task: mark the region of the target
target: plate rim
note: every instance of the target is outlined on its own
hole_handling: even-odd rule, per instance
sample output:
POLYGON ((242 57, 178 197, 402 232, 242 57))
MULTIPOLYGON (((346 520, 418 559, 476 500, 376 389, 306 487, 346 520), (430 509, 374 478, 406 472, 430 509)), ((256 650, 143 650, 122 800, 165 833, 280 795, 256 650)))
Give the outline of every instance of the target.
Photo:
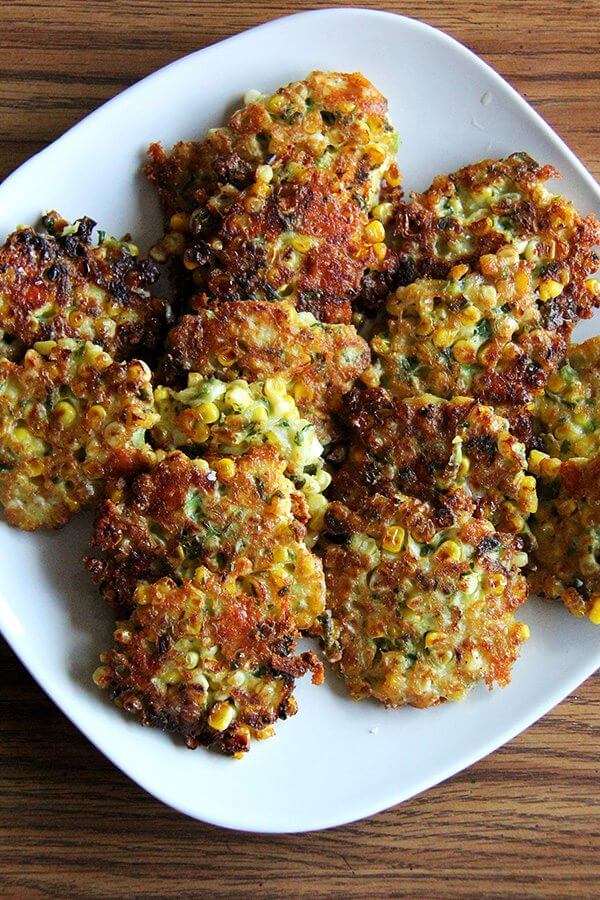
MULTIPOLYGON (((380 801, 356 803, 356 811, 350 818, 321 811, 314 818, 319 823, 305 827, 252 827, 239 824, 235 806, 226 814, 199 814, 190 804, 170 798, 167 791, 136 771, 127 761, 117 761, 110 747, 103 748, 101 740, 91 734, 91 726, 79 721, 61 704, 60 691, 45 682, 44 673, 35 656, 25 660, 26 644, 10 626, 11 610, 0 593, 0 629, 9 646, 40 688, 91 744, 132 781, 164 804, 193 819, 226 829, 259 834, 289 834, 314 832, 349 824, 395 807, 458 774, 504 745, 545 715, 595 672, 600 665, 600 645, 595 656, 546 695, 544 700, 516 719, 497 736, 477 745, 477 749, 463 755, 459 767, 453 764, 433 775, 426 776, 397 791, 390 790, 389 799, 383 807, 380 801)), ((285 21, 291 29, 299 19, 354 19, 403 20, 410 28, 434 36, 484 71, 504 92, 508 92, 521 111, 568 160, 593 196, 600 202, 600 188, 591 173, 565 142, 517 90, 483 59, 449 34, 416 18, 392 12, 367 8, 343 6, 298 12, 273 19, 186 54, 143 77, 104 102, 19 166, 0 183, 0 191, 4 189, 45 156, 54 153, 69 136, 81 129, 108 107, 118 106, 126 95, 129 102, 136 93, 147 92, 149 84, 169 70, 189 64, 189 60, 241 42, 249 33, 273 31, 285 21)))

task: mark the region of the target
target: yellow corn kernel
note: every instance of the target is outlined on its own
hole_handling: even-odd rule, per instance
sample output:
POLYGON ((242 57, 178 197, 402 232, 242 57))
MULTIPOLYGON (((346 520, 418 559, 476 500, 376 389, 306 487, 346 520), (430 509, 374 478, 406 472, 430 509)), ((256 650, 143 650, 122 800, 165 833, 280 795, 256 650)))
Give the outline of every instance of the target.
POLYGON ((28 474, 32 477, 38 477, 43 474, 44 470, 44 464, 42 460, 35 458, 29 462, 28 467, 28 474))
POLYGON ((314 399, 314 389, 309 385, 299 382, 294 386, 293 391, 294 397, 297 403, 308 403, 314 399))
POLYGON ((179 232, 170 232, 166 234, 161 243, 162 249, 169 255, 183 255, 185 248, 185 239, 183 234, 179 232))
POLYGON ((521 296, 525 295, 529 291, 530 281, 528 273, 525 269, 519 269, 515 275, 514 283, 517 294, 521 296))
POLYGON ((482 314, 476 306, 472 305, 468 305, 463 309, 459 311, 458 316, 460 320, 464 325, 471 326, 477 324, 482 317, 482 314))
POLYGON ((265 740, 271 738, 275 733, 274 727, 270 725, 260 729, 253 729, 252 732, 253 737, 258 740, 265 740))
POLYGON ((387 247, 384 242, 380 242, 373 245, 373 250, 378 261, 383 262, 387 255, 387 247))
POLYGON ((236 475, 236 466, 234 461, 229 458, 223 458, 216 462, 214 468, 217 475, 220 480, 225 481, 231 480, 236 475))
POLYGON ((452 349, 453 354, 456 360, 461 363, 474 363, 476 356, 476 351, 471 342, 466 340, 459 340, 454 345, 452 349))
POLYGON ((77 413, 73 405, 67 401, 59 401, 54 408, 54 415, 58 420, 62 427, 70 427, 74 422, 77 416, 77 413))
POLYGON ((367 147, 367 156, 372 166, 376 167, 381 165, 385 161, 386 157, 386 151, 379 146, 374 144, 367 147))
POLYGON ((555 435, 559 441, 572 441, 577 439, 580 435, 579 429, 569 422, 565 422, 558 425, 555 430, 555 435))
POLYGON ((315 494, 310 494, 306 497, 307 503, 311 516, 315 516, 325 511, 328 506, 328 501, 321 493, 313 493, 315 494))
POLYGON ((286 99, 280 94, 276 93, 270 97, 266 104, 266 107, 270 113, 277 115, 281 114, 284 110, 286 106, 286 99))
POLYGON ((273 169, 270 165, 266 164, 262 164, 257 167, 255 175, 256 181, 264 184, 268 184, 272 181, 273 175, 273 169))
POLYGON ((530 475, 522 478, 518 491, 522 510, 526 513, 532 513, 536 512, 538 504, 536 490, 536 481, 534 477, 530 475))
POLYGON ((288 552, 286 547, 280 546, 274 549, 273 554, 273 563, 277 565, 281 565, 287 562, 288 558, 288 552))
POLYGON ((445 633, 436 631, 429 631, 425 636, 425 644, 426 648, 430 649, 445 643, 447 637, 445 633))
POLYGON ((211 576, 210 571, 204 566, 200 566, 196 568, 196 569, 192 577, 193 582, 198 586, 203 586, 211 576))
POLYGON ((436 551, 434 555, 437 560, 450 563, 459 561, 461 557, 461 550, 459 545, 455 541, 447 540, 442 543, 436 551))
POLYGON ((106 417, 107 414, 105 409, 100 404, 95 404, 88 410, 86 418, 92 428, 99 428, 106 417))
POLYGON ((373 219, 365 226, 364 233, 366 241, 371 244, 376 244, 384 241, 385 237, 385 230, 383 225, 378 219, 373 219))
POLYGON ((507 263, 517 264, 519 260, 519 254, 516 248, 513 245, 507 244, 500 248, 497 252, 497 257, 507 263))
POLYGON ((259 424, 265 423, 268 419, 269 415, 265 407, 261 405, 257 405, 252 411, 250 418, 252 422, 259 424))
POLYGON ((564 286, 559 282, 552 279, 542 281, 539 288, 540 298, 541 302, 546 302, 551 299, 554 299, 562 293, 564 286))
POLYGON ((224 367, 230 367, 234 362, 236 358, 236 354, 233 350, 229 350, 217 355, 217 360, 220 365, 224 367))
POLYGON ((287 389, 286 382, 280 377, 267 378, 264 385, 264 393, 267 399, 271 401, 285 396, 287 389))
POLYGON ((405 537, 405 530, 403 527, 396 525, 391 525, 386 528, 382 542, 383 549, 392 553, 398 553, 402 548, 405 537))
POLYGON ((566 389, 566 384, 559 373, 553 373, 548 379, 547 385, 550 391, 557 394, 561 393, 566 389))
POLYGON ((188 232, 190 229, 190 219, 189 215, 180 212, 172 215, 169 222, 169 225, 172 231, 182 233, 188 232))
POLYGON ((57 342, 52 340, 37 342, 34 344, 34 348, 39 354, 44 356, 48 356, 53 349, 57 346, 57 342))
POLYGON ((494 596, 500 596, 505 590, 507 583, 507 578, 502 574, 497 572, 493 572, 488 575, 489 592, 494 596))
POLYGON ((251 393, 241 384, 232 384, 227 390, 225 396, 225 402, 241 410, 245 409, 251 405, 253 401, 251 393))
POLYGON ((402 179, 401 173, 396 165, 392 164, 385 174, 385 179, 388 185, 392 187, 400 186, 402 179))
POLYGON ((111 669, 107 666, 99 666, 94 672, 92 678, 94 682, 98 687, 103 688, 107 687, 110 683, 111 679, 111 669))
POLYGON ((455 332, 448 328, 442 327, 437 330, 433 337, 433 342, 435 346, 441 349, 448 347, 453 343, 455 336, 455 332))
POLYGON ((592 604, 590 610, 588 614, 589 620, 593 623, 591 624, 600 625, 600 595, 595 595, 591 597, 592 604))
POLYGON ((451 280, 456 281, 460 279, 469 272, 469 266, 465 264, 458 264, 453 267, 450 271, 449 275, 451 280))
POLYGON ((480 257, 479 263, 482 274, 493 277, 498 275, 498 261, 495 254, 486 254, 480 257))
POLYGON ((382 202, 375 206, 372 211, 372 216, 380 221, 384 224, 387 224, 391 219, 393 215, 393 205, 388 202, 382 202))
POLYGON ((550 458, 547 454, 537 450, 532 450, 529 456, 528 463, 529 469, 535 474, 539 474, 542 462, 545 460, 550 458))
POLYGON ((498 299, 497 289, 492 285, 484 285, 480 290, 480 301, 486 310, 491 310, 497 305, 498 299))
POLYGON ((235 711, 232 705, 226 702, 221 701, 216 703, 212 709, 208 718, 208 723, 214 730, 222 732, 228 728, 235 716, 235 711))
POLYGON ((258 197, 248 196, 244 202, 244 207, 248 212, 253 213, 258 213, 262 209, 264 204, 262 199, 258 197))
POLYGON ((109 446, 113 448, 117 447, 122 443, 125 432, 124 426, 117 422, 110 422, 104 429, 103 433, 104 439, 109 446))
POLYGON ((585 282, 585 287, 588 291, 594 295, 600 293, 600 280, 596 278, 588 278, 585 282))
POLYGON ((218 421, 220 414, 218 406, 214 403, 210 401, 205 401, 196 406, 196 412, 203 423, 207 424, 211 424, 218 421))
POLYGON ((523 642, 528 640, 531 636, 531 632, 529 626, 525 623, 520 623, 517 633, 518 638, 523 642))
POLYGON ((313 246, 313 240, 310 236, 301 234, 296 234, 290 238, 290 245, 298 252, 304 254, 310 251, 313 246))
POLYGON ((467 573, 460 578, 458 586, 461 591, 468 595, 474 593, 477 588, 478 588, 479 582, 478 576, 474 573, 467 573))

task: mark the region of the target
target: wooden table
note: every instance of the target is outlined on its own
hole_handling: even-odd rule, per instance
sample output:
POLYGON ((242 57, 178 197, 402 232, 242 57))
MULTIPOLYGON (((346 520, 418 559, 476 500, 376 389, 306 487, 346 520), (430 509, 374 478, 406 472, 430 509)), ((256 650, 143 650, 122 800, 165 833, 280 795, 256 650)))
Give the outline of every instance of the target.
MULTIPOLYGON (((252 897, 575 897, 600 896, 599 802, 600 680, 596 677, 519 738, 463 774, 396 809, 355 825, 305 836, 262 837, 226 832, 185 819, 141 791, 95 751, 51 704, 3 644, 0 699, 0 897, 232 897, 246 891, 252 897)), ((3 0, 0 5, 0 179, 103 101, 147 73, 188 52, 293 9, 277 0, 247 0, 242 4, 217 0, 103 0, 3 0)), ((596 175, 600 175, 600 78, 598 28, 599 0, 564 0, 559 5, 540 0, 446 0, 438 3, 408 2, 359 4, 401 11, 441 27, 475 50, 527 97, 596 175)), ((330 5, 299 2, 296 9, 330 5)))

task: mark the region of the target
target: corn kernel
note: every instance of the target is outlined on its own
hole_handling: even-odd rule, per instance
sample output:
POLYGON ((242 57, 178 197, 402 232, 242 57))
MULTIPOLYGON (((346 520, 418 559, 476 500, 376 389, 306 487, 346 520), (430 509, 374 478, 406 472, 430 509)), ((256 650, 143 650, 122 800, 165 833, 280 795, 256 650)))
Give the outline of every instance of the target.
POLYGON ((392 553, 398 553, 402 548, 405 537, 405 530, 403 527, 396 525, 391 525, 386 528, 382 542, 383 549, 392 553))
POLYGON ((236 358, 236 355, 234 351, 230 350, 217 355, 217 360, 220 365, 224 367, 230 367, 234 362, 236 358))
POLYGON ((522 642, 526 641, 531 637, 531 632, 529 626, 525 623, 520 623, 517 634, 519 638, 522 642))
POLYGON ((264 385, 264 393, 267 399, 271 401, 285 396, 287 388, 286 383, 282 378, 277 377, 267 378, 264 385))
POLYGON ((600 280, 596 278, 588 278, 585 282, 585 286, 588 291, 594 295, 600 294, 600 280))
POLYGON ((500 573, 493 572, 488 574, 488 584, 490 593, 495 596, 500 596, 505 590, 507 583, 506 577, 500 573))
POLYGON ((433 338, 433 342, 435 346, 441 349, 448 347, 453 343, 455 336, 455 332, 448 328, 443 327, 438 329, 433 338))
POLYGON ((270 165, 266 164, 262 164, 257 167, 255 175, 256 181, 260 182, 264 184, 268 184, 272 181, 273 175, 273 169, 270 165))
POLYGON ((367 156, 371 165, 375 167, 382 165, 386 158, 386 152, 380 146, 376 145, 370 145, 367 149, 367 156))
POLYGON ((314 390, 312 387, 301 382, 299 382, 294 385, 293 391, 294 397, 297 403, 307 403, 313 400, 314 396, 314 390))
POLYGON ((425 644, 426 648, 430 649, 445 643, 447 635, 442 632, 430 631, 425 636, 425 644))
POLYGON ((216 404, 210 401, 205 401, 196 406, 196 411, 203 423, 210 424, 217 422, 220 416, 220 411, 216 404))
POLYGON ((214 730, 222 732, 228 728, 235 716, 235 711, 232 705, 226 702, 219 701, 215 704, 208 718, 208 723, 214 730))
POLYGON ((447 540, 442 543, 436 551, 434 555, 437 560, 450 563, 459 561, 461 557, 461 550, 459 545, 455 541, 447 540))
POLYGON ((482 317, 482 314, 476 306, 472 305, 468 305, 463 309, 459 311, 458 316, 462 323, 468 326, 474 325, 478 323, 482 317))
POLYGON ((376 244, 384 241, 385 237, 385 230, 383 225, 378 219, 372 219, 365 227, 364 232, 366 241, 371 244, 376 244))
POLYGON ((510 244, 506 244, 497 251, 497 257, 507 263, 517 264, 519 260, 519 254, 516 248, 510 244))
POLYGON ((520 268, 515 275, 514 283, 517 294, 521 296, 525 295, 528 292, 530 284, 529 276, 526 270, 520 268))
POLYGON ((388 202, 382 202, 375 206, 372 211, 372 216, 380 221, 384 224, 387 224, 391 219, 393 215, 393 205, 388 202))
POLYGON ((592 604, 588 615, 589 619, 593 624, 600 625, 600 595, 596 595, 592 597, 592 604))
POLYGON ((269 419, 269 415, 265 407, 261 405, 257 405, 252 411, 250 417, 251 421, 255 423, 260 424, 264 423, 269 419))
POLYGON ((170 232, 166 234, 161 243, 162 249, 169 255, 183 255, 185 248, 185 239, 183 234, 179 232, 170 232))
POLYGON ((461 363, 474 363, 476 356, 476 352, 471 342, 466 340, 459 340, 454 345, 452 349, 453 354, 456 360, 461 363))
POLYGON ((236 475, 236 466, 234 460, 227 458, 223 458, 216 462, 214 468, 217 475, 220 480, 225 481, 231 480, 236 475))
POLYGON ((71 426, 74 422, 77 416, 76 410, 70 402, 66 401, 61 401, 56 404, 53 411, 61 426, 66 428, 71 426))
POLYGON ((169 225, 172 231, 183 233, 190 231, 190 219, 189 215, 180 212, 172 215, 169 222, 169 225))
POLYGON ((373 250, 378 261, 383 262, 387 255, 387 245, 383 242, 378 242, 373 245, 373 250))
POLYGON ((269 112, 277 115, 281 114, 284 110, 286 106, 286 99, 280 94, 276 93, 270 97, 266 104, 266 106, 269 112))
POLYGON ((486 254, 480 257, 479 263, 482 274, 493 277, 498 275, 498 261, 495 254, 486 254))
POLYGON ((274 548, 273 555, 273 564, 280 565, 286 563, 288 560, 288 552, 286 547, 281 546, 274 548))
POLYGON ((309 252, 313 245, 313 240, 310 236, 301 234, 295 234, 290 240, 291 246, 298 252, 304 254, 309 252))
POLYGON ((540 299, 542 302, 546 302, 551 299, 555 298, 561 294, 564 286, 560 283, 552 279, 549 279, 542 282, 539 287, 540 299))
POLYGON ((550 391, 557 394, 561 393, 566 389, 566 384, 559 373, 553 373, 548 379, 547 385, 550 391))
POLYGON ((47 357, 50 353, 57 345, 56 341, 49 340, 47 341, 37 342, 34 344, 34 348, 39 354, 47 357))
POLYGON ((541 464, 545 459, 549 459, 549 455, 537 450, 532 450, 529 456, 528 464, 531 471, 535 474, 539 473, 541 464))
POLYGON ((392 164, 385 174, 385 179, 388 185, 392 187, 397 187, 401 185, 402 179, 401 173, 396 165, 392 164))
POLYGON ((453 267, 450 271, 449 275, 451 280, 456 281, 460 279, 469 272, 469 266, 465 264, 458 264, 453 267))

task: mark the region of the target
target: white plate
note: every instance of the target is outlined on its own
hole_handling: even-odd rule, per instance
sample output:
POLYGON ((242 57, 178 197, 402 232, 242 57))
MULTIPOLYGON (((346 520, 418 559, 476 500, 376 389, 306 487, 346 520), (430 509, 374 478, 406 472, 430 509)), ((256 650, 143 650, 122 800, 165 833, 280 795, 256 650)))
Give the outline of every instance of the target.
MULTIPOLYGON (((299 715, 279 724, 274 739, 259 744, 239 763, 199 750, 192 753, 159 732, 143 729, 116 710, 90 681, 99 651, 110 642, 111 618, 80 567, 91 519, 83 515, 62 532, 32 537, 0 525, 0 622, 7 640, 43 688, 89 739, 129 776, 162 801, 194 817, 226 827, 265 832, 295 832, 336 826, 380 811, 442 781, 500 746, 549 710, 600 665, 600 633, 587 622, 573 619, 560 607, 530 601, 523 615, 534 633, 514 671, 513 684, 503 691, 475 690, 464 704, 449 704, 427 711, 387 711, 372 703, 353 704, 332 675, 323 688, 302 681, 297 691, 299 715)), ((394 15, 372 11, 340 9, 306 13, 275 21, 184 58, 140 82, 99 109, 14 173, 0 188, 0 232, 6 233, 18 222, 35 222, 41 208, 55 207, 67 217, 88 214, 115 234, 130 230, 143 244, 160 233, 157 203, 138 172, 147 144, 156 138, 169 145, 180 138, 196 137, 223 118, 247 88, 273 89, 316 68, 363 72, 389 97, 391 118, 403 138, 399 158, 407 189, 424 188, 436 174, 488 156, 501 156, 520 149, 557 166, 565 177, 561 188, 583 211, 600 213, 600 191, 588 172, 544 122, 497 74, 455 41, 426 25, 394 15)))

